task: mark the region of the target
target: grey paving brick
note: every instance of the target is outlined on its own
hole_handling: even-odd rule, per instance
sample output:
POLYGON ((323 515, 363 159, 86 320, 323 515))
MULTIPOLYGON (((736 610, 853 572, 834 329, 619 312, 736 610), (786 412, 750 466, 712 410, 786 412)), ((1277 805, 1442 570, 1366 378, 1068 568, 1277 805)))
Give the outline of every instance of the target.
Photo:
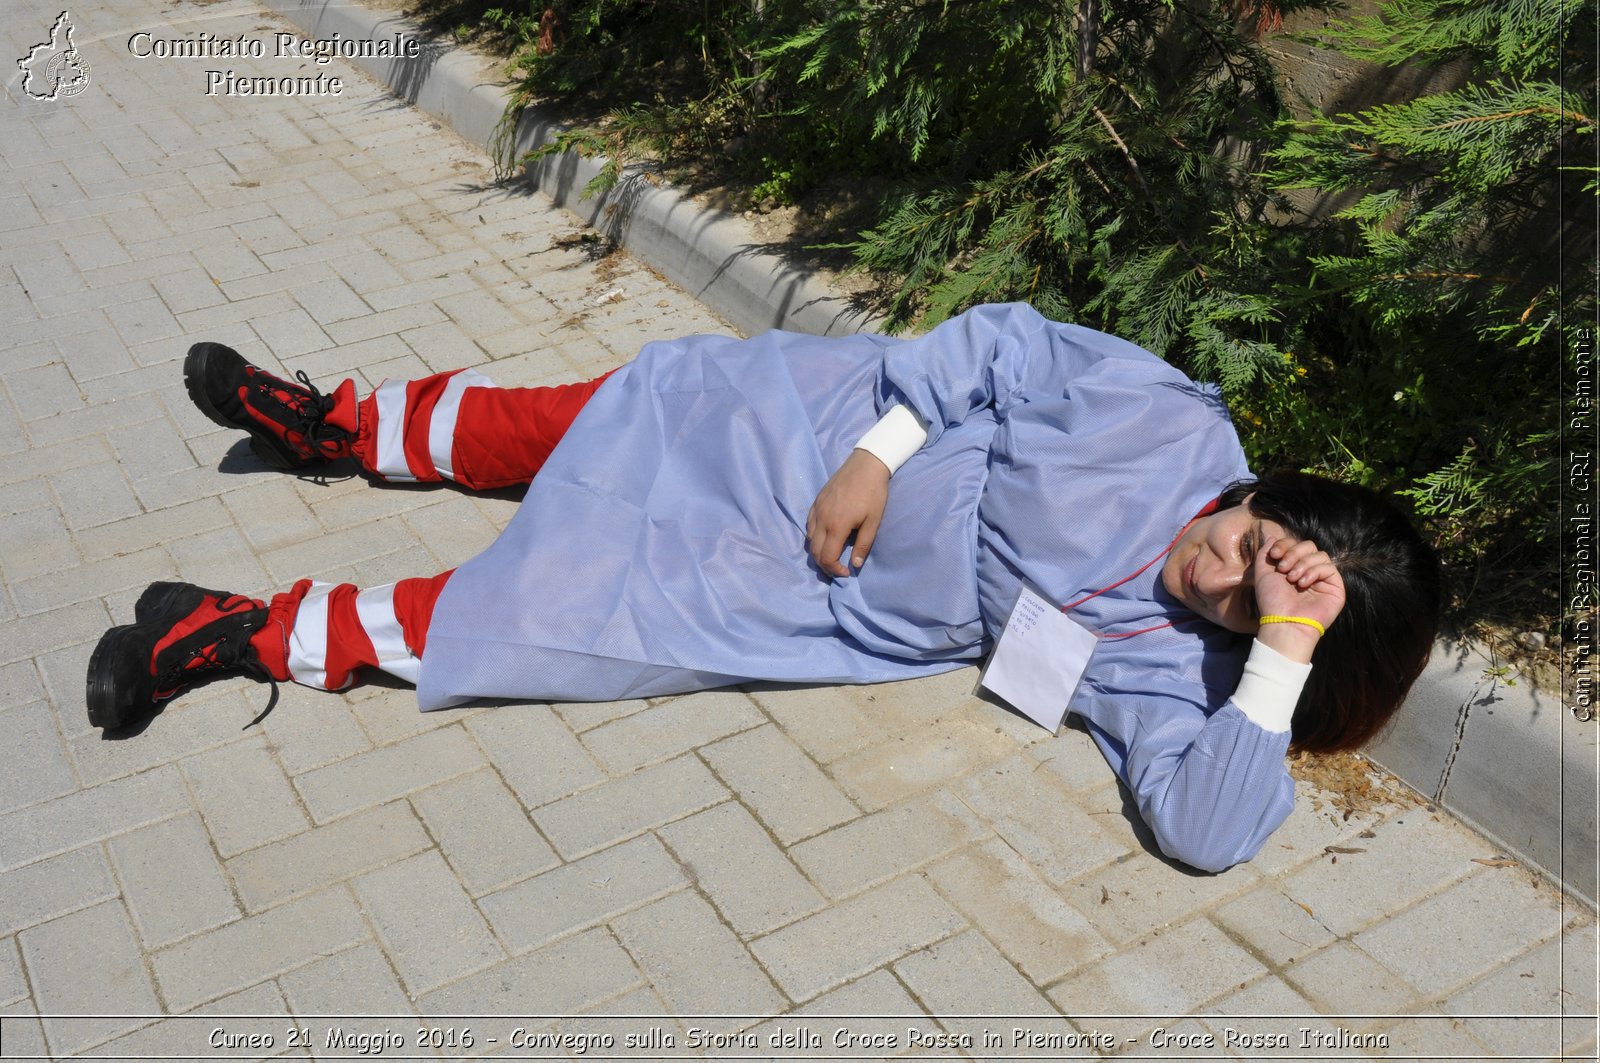
MULTIPOLYGON (((388 258, 397 263, 406 263, 430 261, 438 256, 438 248, 412 226, 394 226, 372 234, 369 242, 388 258)), ((414 201, 416 195, 411 189, 401 190, 402 199, 379 209, 394 209, 414 201)), ((356 198, 357 202, 365 202, 372 192, 369 187, 366 196, 356 198)), ((430 272, 440 273, 444 270, 430 270, 430 272)), ((400 211, 403 217, 410 212, 400 211)))
POLYGON ((439 853, 430 850, 357 878, 354 887, 410 994, 416 996, 504 960, 505 953, 439 853))
POLYGON ((555 1036, 570 1038, 566 1051, 582 1056, 597 1052, 594 1048, 583 1048, 581 1039, 587 1039, 591 1046, 599 1039, 609 1035, 621 1050, 642 1053, 651 1050, 685 1053, 690 1040, 688 1029, 672 1012, 656 993, 646 987, 631 991, 597 1006, 583 1011, 569 1020, 549 1025, 549 1032, 555 1036))
POLYGON ((24 660, 0 665, 0 707, 11 708, 43 699, 45 692, 38 672, 33 661, 24 660))
POLYGON ((553 703, 550 707, 571 730, 580 734, 603 724, 646 709, 650 704, 647 700, 636 699, 627 701, 613 702, 553 703))
POLYGON ((89 845, 0 874, 0 934, 8 935, 115 897, 119 891, 98 845, 89 845))
POLYGON ((555 943, 502 964, 437 991, 423 995, 418 1002, 424 1015, 497 1014, 527 1015, 529 1001, 536 1001, 540 1013, 551 1016, 571 1014, 640 984, 640 976, 630 957, 607 930, 594 929, 555 943))
POLYGON ((193 268, 154 278, 151 282, 172 313, 179 314, 226 302, 228 298, 223 292, 217 281, 204 269, 193 268))
POLYGON ((18 938, 33 985, 34 1000, 41 1010, 46 1038, 56 1052, 76 1052, 140 1025, 139 1015, 154 1015, 159 1005, 122 903, 112 900, 24 931, 18 938), (74 1015, 96 1015, 95 1019, 62 1017, 74 1015))
POLYGON ((407 331, 400 334, 406 343, 429 365, 439 370, 479 364, 487 357, 485 353, 456 323, 448 321, 407 331))
MULTIPOLYGON (((422 304, 436 304, 438 300, 468 292, 482 293, 477 284, 471 277, 463 273, 448 273, 409 280, 399 285, 364 292, 364 299, 375 311, 384 312, 407 306, 422 304)), ((401 266, 403 272, 410 273, 401 263, 395 263, 401 266)))
POLYGON ((1329 1056, 1335 1054, 1324 1046, 1339 1044, 1341 1029, 1336 1020, 1320 1018, 1307 1000, 1280 979, 1269 976, 1207 1007, 1205 1024, 1216 1033, 1218 1042, 1227 1050, 1246 1057, 1300 1052, 1307 1056, 1329 1056))
POLYGON ((1127 848, 1103 829, 1098 818, 1087 814, 1048 773, 1040 771, 1026 756, 1018 755, 1007 759, 985 773, 964 781, 957 791, 965 803, 992 825, 993 829, 1050 881, 1058 885, 1079 874, 1122 856, 1127 848))
POLYGON ((1354 943, 1429 996, 1440 994, 1473 978, 1534 943, 1556 936, 1569 917, 1552 891, 1528 889, 1528 883, 1504 867, 1484 871, 1353 937, 1354 943), (1441 932, 1441 928, 1472 927, 1471 933, 1441 932))
POLYGON ((750 695, 782 728, 796 742, 822 764, 828 764, 884 739, 888 733, 867 709, 841 687, 791 687, 758 685, 750 687, 750 695))
MULTIPOLYGON (((68 739, 69 750, 81 781, 90 786, 131 775, 240 740, 240 729, 260 708, 251 708, 240 683, 222 683, 186 694, 161 712, 161 726, 148 729, 136 742, 107 742, 98 729, 91 728, 68 739)), ((88 653, 84 654, 74 677, 80 685, 88 653)), ((88 728, 86 716, 73 705, 75 720, 88 728)))
MULTIPOLYGON (((351 715, 372 746, 385 746, 422 733, 456 724, 465 717, 458 711, 421 712, 418 707, 414 688, 369 686, 356 688, 344 695, 351 715)), ((358 586, 375 584, 371 582, 364 583, 357 568, 351 568, 349 575, 358 586)), ((386 565, 390 558, 397 558, 402 555, 389 555, 372 563, 386 565)), ((396 565, 393 571, 398 571, 402 566, 396 565)))
POLYGON ((859 816, 859 811, 822 771, 792 742, 775 727, 765 726, 729 738, 703 749, 705 759, 785 845, 859 816))
POLYGON ((129 261, 129 256, 119 240, 108 230, 76 237, 64 243, 67 252, 80 271, 86 271, 101 266, 129 261))
POLYGON ((233 518, 215 498, 203 498, 157 511, 123 519, 110 525, 79 531, 76 539, 85 559, 89 561, 105 560, 123 554, 141 551, 160 546, 169 541, 227 526, 233 518))
POLYGON ((250 335, 244 327, 254 319, 293 310, 296 306, 292 296, 281 290, 261 295, 198 308, 177 313, 176 317, 186 336, 214 336, 238 348, 237 337, 250 335))
POLYGON ((249 249, 259 256, 296 247, 304 246, 304 242, 289 225, 275 215, 240 222, 231 228, 249 249))
POLYGON ((62 362, 67 366, 75 380, 84 381, 120 373, 133 369, 136 365, 121 338, 110 327, 98 330, 81 332, 76 335, 59 339, 54 345, 62 362))
POLYGON ((9 371, 4 374, 5 385, 17 407, 26 420, 32 421, 80 408, 85 403, 84 395, 62 362, 52 362, 36 367, 9 371))
POLYGON ((0 1004, 10 1004, 27 997, 29 991, 14 937, 0 938, 0 1004))
POLYGON ((684 756, 535 809, 533 815, 536 823, 564 857, 570 859, 679 818, 724 800, 728 793, 694 756, 684 756))
POLYGON ((406 278, 400 274, 388 260, 374 250, 365 247, 329 261, 333 268, 358 294, 364 295, 380 289, 389 288, 405 283, 406 278))
POLYGON ((234 527, 224 527, 171 539, 165 546, 183 579, 203 586, 236 589, 241 593, 269 586, 269 581, 242 534, 234 527))
MULTIPOLYGON (((681 891, 611 921, 617 935, 666 1002, 679 1014, 707 1016, 720 1013, 748 1016, 770 1015, 786 1008, 788 1003, 706 901, 692 891, 681 891)), ((747 1025, 746 1019, 705 1019, 706 1026, 712 1030, 747 1025)))
MULTIPOLYGON (((343 345, 357 342, 388 334, 401 332, 444 321, 446 315, 431 303, 424 302, 407 305, 361 317, 327 323, 325 331, 334 342, 343 345)), ((363 290, 357 285, 357 291, 371 299, 372 292, 363 290)))
POLYGON ((324 262, 318 262, 298 269, 270 272, 237 279, 218 285, 219 290, 230 300, 240 300, 277 292, 289 292, 303 308, 305 303, 300 302, 300 293, 313 290, 324 284, 332 283, 339 284, 330 265, 324 262))
MULTIPOLYGON (((1380 1058, 1414 1058, 1475 1059, 1494 1058, 1495 1054, 1472 1034, 1465 1022, 1431 1008, 1423 1008, 1412 1014, 1391 1019, 1378 1025, 1379 1029, 1358 1032, 1354 1036, 1373 1039, 1375 1046, 1367 1050, 1370 1055, 1380 1058)), ((1542 1058, 1544 1052, 1531 1055, 1524 1053, 1523 1058, 1542 1058)))
POLYGON ((1214 917, 1221 926, 1235 935, 1271 964, 1279 965, 1288 964, 1334 941, 1334 934, 1315 918, 1315 911, 1307 911, 1269 884, 1255 889, 1217 909, 1214 917))
POLYGON ((30 1001, 23 1000, 0 1007, 0 1021, 3 1025, 6 1052, 20 1057, 49 1058, 49 1051, 37 1013, 30 1001))
POLYGON ((585 733, 581 741, 607 771, 618 773, 670 758, 728 735, 760 725, 766 721, 743 693, 733 691, 714 691, 669 699, 646 710, 603 725, 585 733))
POLYGON ((838 897, 853 893, 949 853, 988 832, 969 811, 949 793, 940 792, 851 821, 792 847, 789 854, 801 868, 831 896, 838 897))
POLYGON ((877 745, 842 759, 831 766, 835 779, 858 803, 869 810, 881 808, 994 763, 1016 750, 1013 742, 989 726, 966 719, 945 718, 905 734, 904 739, 877 745))
MULTIPOLYGON (((880 970, 825 994, 781 1016, 745 1031, 757 1044, 752 1054, 778 1058, 850 1058, 872 1045, 893 1044, 903 1051, 909 1043, 908 1031, 915 1031, 918 1038, 931 1039, 943 1033, 891 973, 880 970)), ((892 1048, 882 1054, 896 1054, 892 1048)))
POLYGON ((299 306, 283 312, 254 318, 248 323, 278 359, 284 361, 332 346, 332 342, 313 317, 299 306))
POLYGON ((33 304, 42 318, 52 319, 92 311, 103 310, 116 305, 157 298, 155 290, 148 280, 138 278, 112 283, 107 276, 108 270, 96 270, 84 275, 89 286, 83 289, 53 294, 34 294, 33 304))
POLYGON ((1199 875, 1144 852, 1137 852, 1077 879, 1062 892, 1083 911, 1093 911, 1096 928, 1113 942, 1124 942, 1185 920, 1190 915, 1214 905, 1219 901, 1250 889, 1259 878, 1247 862, 1219 874, 1199 875))
POLYGON ((58 853, 62 853, 189 809, 187 795, 175 769, 167 767, 72 793, 40 805, 25 808, 0 815, 0 869, 9 870, 58 853))
POLYGON ((470 505, 437 504, 420 507, 407 512, 403 518, 406 524, 439 560, 442 565, 455 565, 481 552, 491 544, 499 532, 477 508, 470 505))
POLYGON ((821 894, 797 870, 784 853, 741 804, 729 801, 658 830, 680 859, 690 875, 736 932, 745 936, 766 932, 822 908, 824 904, 821 894))
POLYGON ((28 616, 75 603, 106 596, 120 590, 142 588, 152 581, 171 577, 176 574, 176 565, 163 548, 153 548, 81 564, 62 572, 33 577, 12 583, 12 595, 20 615, 28 616))
POLYGON ((532 825, 521 805, 492 770, 483 770, 417 793, 412 801, 444 855, 470 895, 478 896, 509 883, 545 871, 559 862, 557 856, 532 825))
POLYGON ((259 481, 241 489, 223 494, 220 500, 254 548, 266 550, 304 542, 320 535, 321 528, 311 511, 291 485, 280 478, 259 481))
POLYGON ((228 861, 228 869, 236 883, 240 898, 254 912, 402 859, 431 847, 431 841, 405 802, 393 802, 240 854, 228 861))
POLYGON ((319 325, 362 316, 371 313, 374 309, 364 300, 341 278, 335 277, 318 283, 299 285, 292 289, 292 293, 297 301, 319 325))
MULTIPOLYGON (((994 1046, 983 1055, 1007 1055, 1005 1035, 1019 1024, 1040 1033, 1072 1031, 1052 1004, 982 935, 971 930, 905 957, 894 964, 894 971, 949 1032, 975 1046, 991 1045, 998 1036, 1002 1045, 994 1046), (966 1015, 984 1018, 942 1018, 966 1015)), ((1026 1056, 1034 1053, 1021 1051, 1015 1054, 1026 1056)))
MULTIPOLYGON (((1340 940, 1284 969, 1284 977, 1299 991, 1325 1011, 1355 1015, 1388 1015, 1413 1010, 1418 999, 1417 991, 1352 943, 1340 940)), ((1373 1024, 1368 1020, 1351 1025, 1370 1028, 1373 1024)))
POLYGON ((183 335, 185 331, 159 297, 153 297, 112 305, 106 308, 106 315, 118 332, 130 345, 151 341, 169 339, 183 335))
POLYGON ((106 432, 106 436, 117 453, 125 474, 134 480, 173 474, 191 469, 197 465, 195 455, 171 421, 164 417, 158 421, 113 428, 106 432))
POLYGON ((256 736, 182 761, 182 767, 195 796, 195 801, 221 856, 225 858, 266 843, 305 830, 310 824, 280 767, 260 737, 256 736))
POLYGON ((1554 1047, 1575 1056, 1586 1039, 1595 1036, 1594 1018, 1565 1019, 1561 1016, 1593 1016, 1596 1012, 1596 933, 1593 925, 1585 925, 1511 960, 1443 1001, 1442 1011, 1462 1018, 1467 1031, 1499 1055, 1513 1056, 1525 1053, 1534 1046, 1554 1047))
POLYGON ((921 877, 913 875, 880 886, 756 940, 750 948, 783 990, 795 1001, 805 1000, 962 929, 966 923, 921 877))
POLYGON ((1336 865, 1325 856, 1284 879, 1283 890, 1287 896, 1312 908, 1319 922, 1341 938, 1480 868, 1472 859, 1496 856, 1486 844, 1420 808, 1412 808, 1371 828, 1375 837, 1353 841, 1347 848, 1362 848, 1362 853, 1340 854, 1336 865))
POLYGON ((1049 996, 1063 1013, 1120 1037, 1140 1036, 1154 1026, 1167 1024, 1267 972, 1265 967, 1204 919, 1198 919, 1163 932, 1084 969, 1050 989, 1049 996), (1145 1017, 1141 1018, 1103 1018, 1117 1015, 1145 1017))
POLYGON ((513 953, 524 952, 570 932, 586 928, 687 885, 688 880, 673 859, 654 837, 646 835, 594 853, 482 898, 479 904, 499 936, 513 953))
POLYGON ((344 887, 339 886, 228 925, 153 953, 149 959, 166 1003, 174 1009, 184 1010, 329 955, 366 938, 366 925, 344 887))
POLYGON ((583 748, 547 707, 529 705, 514 707, 472 718, 465 724, 526 808, 536 808, 599 783, 606 777, 592 762, 583 748))
POLYGON ((372 744, 357 722, 348 705, 322 692, 298 686, 280 686, 280 707, 259 725, 268 735, 286 772, 293 776, 370 749, 372 744))
MULTIPOLYGON (((7 750, 8 768, 0 777, 0 812, 31 805, 72 792, 78 785, 67 759, 49 707, 44 702, 35 702, 0 711, 0 748, 7 750)), ((8 685, 8 677, 0 680, 0 685, 8 685)))
MULTIPOLYGON (((347 1018, 354 1015, 402 1016, 413 1014, 415 1009, 390 963, 376 945, 368 943, 318 960, 279 976, 278 981, 294 1014, 303 1018, 340 1019, 340 1027, 355 1032, 381 1033, 385 1024, 380 1020, 361 1025, 347 1018)), ((327 1026, 325 1021, 317 1032, 322 1033, 327 1026)))
POLYGON ((285 584, 307 576, 326 578, 326 574, 342 565, 348 565, 402 549, 414 542, 410 532, 398 518, 391 518, 375 523, 328 533, 312 541, 297 541, 278 548, 262 551, 258 556, 270 575, 285 584))
MULTIPOLYGON (((267 272, 267 268, 256 255, 247 248, 236 236, 232 241, 208 239, 194 250, 195 257, 211 276, 222 282, 267 272)), ((203 212, 191 220, 194 225, 201 226, 216 219, 207 217, 203 212)))
POLYGON ((190 813, 113 838, 107 845, 122 885, 122 891, 140 939, 146 949, 167 945, 189 935, 217 927, 240 916, 239 908, 202 825, 197 817, 190 813))
POLYGON ((490 333, 503 331, 523 323, 522 319, 493 294, 480 290, 439 297, 436 302, 454 321, 470 334, 490 333))
POLYGON ((305 773, 295 778, 295 784, 317 822, 324 822, 355 810, 388 801, 482 766, 482 752, 459 727, 451 727, 430 732, 305 773))
POLYGON ((1112 948, 1090 918, 1066 902, 1059 893, 1049 887, 1017 853, 997 838, 954 854, 929 868, 928 876, 938 889, 1017 965, 1020 970, 1038 985, 1046 985, 1068 972, 1105 956, 1112 948))
POLYGON ((288 1009, 277 987, 267 983, 232 994, 176 1017, 163 1019, 98 1047, 95 1054, 105 1058, 191 1060, 240 1055, 252 1036, 271 1036, 274 1048, 282 1049, 286 1042, 288 1009), (210 1015, 218 1018, 204 1021, 210 1015))
POLYGON ((9 582, 15 583, 33 577, 56 572, 77 564, 81 560, 58 510, 40 508, 0 516, 0 568, 9 582))

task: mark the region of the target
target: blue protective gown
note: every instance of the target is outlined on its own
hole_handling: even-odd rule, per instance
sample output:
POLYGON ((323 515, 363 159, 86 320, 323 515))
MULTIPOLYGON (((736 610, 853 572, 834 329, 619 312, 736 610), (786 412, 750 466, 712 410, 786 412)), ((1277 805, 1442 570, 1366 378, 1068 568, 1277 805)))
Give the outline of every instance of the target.
MULTIPOLYGON (((1024 579, 1058 603, 1071 602, 1124 577, 1157 556, 1195 512, 1248 469, 1220 398, 1153 355, 1102 332, 1048 321, 1024 304, 979 307, 912 341, 865 335, 835 340, 773 331, 744 341, 706 335, 648 345, 595 393, 544 467, 503 535, 449 579, 432 618, 418 691, 425 710, 484 696, 552 700, 611 700, 677 693, 753 680, 866 684, 930 674, 981 658, 1002 627, 1024 579), (907 403, 929 423, 929 441, 893 477, 885 516, 870 557, 858 575, 830 582, 805 553, 805 518, 818 491, 886 408, 907 403)), ((1252 856, 1290 811, 1293 789, 1283 761, 1289 735, 1264 732, 1230 701, 1249 641, 1193 618, 1161 588, 1158 566, 1073 610, 1073 619, 1107 635, 1176 620, 1175 627, 1100 643, 1072 705, 1129 788, 1165 853, 1201 868, 1218 869, 1252 856)))

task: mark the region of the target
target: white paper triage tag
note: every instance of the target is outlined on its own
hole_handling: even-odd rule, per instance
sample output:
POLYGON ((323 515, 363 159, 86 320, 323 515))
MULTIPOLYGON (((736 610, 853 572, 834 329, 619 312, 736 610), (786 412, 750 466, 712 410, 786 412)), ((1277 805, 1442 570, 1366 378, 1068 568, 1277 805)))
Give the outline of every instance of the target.
POLYGON ((1095 634, 1075 622, 1025 585, 980 678, 980 685, 1053 733, 1057 732, 1098 640, 1095 634))

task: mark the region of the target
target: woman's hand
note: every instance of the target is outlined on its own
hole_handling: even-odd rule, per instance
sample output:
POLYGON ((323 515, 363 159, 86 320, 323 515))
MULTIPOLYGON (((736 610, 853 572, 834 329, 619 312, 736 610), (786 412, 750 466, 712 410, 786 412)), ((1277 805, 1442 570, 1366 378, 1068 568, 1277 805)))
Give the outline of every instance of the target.
MULTIPOLYGON (((1269 541, 1256 555, 1254 561, 1254 591, 1259 614, 1304 617, 1317 621, 1327 628, 1334 622, 1345 603, 1345 587, 1337 568, 1328 554, 1311 541, 1281 537, 1269 541)), ((1256 638, 1285 656, 1307 664, 1320 636, 1314 627, 1296 623, 1262 624, 1256 638)))
POLYGON ((867 451, 856 449, 845 461, 819 492, 808 515, 807 530, 808 549, 819 568, 832 576, 847 577, 851 571, 839 559, 852 532, 855 537, 851 559, 852 567, 860 568, 871 549, 887 502, 890 472, 884 463, 867 451))

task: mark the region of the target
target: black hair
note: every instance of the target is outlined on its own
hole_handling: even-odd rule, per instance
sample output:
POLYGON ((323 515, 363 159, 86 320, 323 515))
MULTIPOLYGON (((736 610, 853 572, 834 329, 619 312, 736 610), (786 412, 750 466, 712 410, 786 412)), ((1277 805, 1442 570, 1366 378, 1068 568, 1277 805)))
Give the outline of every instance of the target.
POLYGON ((1222 509, 1245 503, 1255 516, 1277 522, 1298 539, 1311 540, 1333 560, 1345 585, 1346 604, 1314 651, 1312 671, 1298 703, 1291 724, 1294 748, 1320 753, 1356 749, 1381 731, 1396 711, 1431 654, 1443 605, 1439 559, 1393 502, 1369 489, 1299 472, 1275 472, 1257 480, 1235 482, 1224 491, 1218 503, 1222 509))

